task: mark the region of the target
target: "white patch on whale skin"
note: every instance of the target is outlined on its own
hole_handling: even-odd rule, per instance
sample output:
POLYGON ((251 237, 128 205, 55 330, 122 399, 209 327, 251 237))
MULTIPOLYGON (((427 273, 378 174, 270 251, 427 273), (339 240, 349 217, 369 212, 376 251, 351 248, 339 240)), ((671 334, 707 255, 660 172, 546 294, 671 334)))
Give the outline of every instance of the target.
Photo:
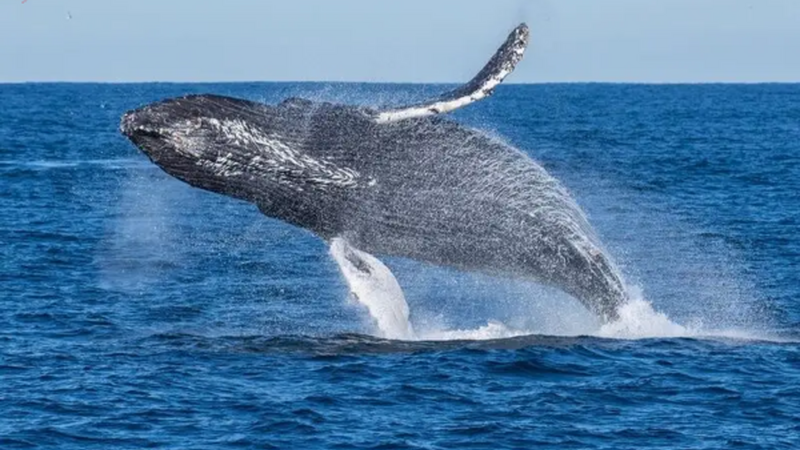
POLYGON ((168 129, 162 129, 158 130, 159 134, 163 136, 168 143, 179 152, 187 156, 195 158, 201 158, 206 145, 206 141, 201 132, 202 126, 202 122, 198 120, 186 120, 177 123, 168 129))
POLYGON ((203 159, 198 160, 198 165, 214 170, 214 172, 223 177, 232 177, 242 175, 243 171, 243 165, 234 160, 232 152, 227 154, 218 156, 215 161, 211 161, 203 159))
POLYGON ((343 238, 336 238, 331 241, 330 254, 337 263, 339 268, 356 300, 367 309, 378 328, 380 336, 384 338, 407 340, 415 338, 415 333, 409 321, 409 308, 401 288, 389 268, 376 258, 351 246, 343 238))
MULTIPOLYGON (((361 176, 358 171, 321 159, 314 158, 288 145, 286 139, 276 133, 266 133, 242 120, 201 117, 180 122, 173 127, 166 135, 169 142, 180 152, 197 159, 196 164, 208 169, 221 176, 228 177, 250 173, 257 176, 272 175, 275 181, 287 184, 296 184, 300 181, 321 186, 358 187, 361 176), (214 156, 208 154, 205 149, 218 147, 221 139, 226 146, 249 149, 245 154, 252 155, 247 161, 231 152, 214 156)), ((374 186, 376 180, 369 178, 367 185, 374 186)))
POLYGON ((477 91, 470 95, 449 100, 436 101, 431 103, 409 108, 381 113, 376 120, 377 123, 388 123, 400 121, 408 119, 447 113, 481 100, 490 95, 494 90, 513 70, 506 68, 497 73, 489 79, 477 91))
POLYGON ((511 73, 522 58, 527 47, 529 39, 529 29, 524 23, 513 30, 504 43, 497 51, 486 65, 475 77, 462 87, 444 94, 438 98, 428 102, 381 112, 374 119, 376 123, 388 123, 446 113, 483 99, 491 95, 496 87, 511 73))

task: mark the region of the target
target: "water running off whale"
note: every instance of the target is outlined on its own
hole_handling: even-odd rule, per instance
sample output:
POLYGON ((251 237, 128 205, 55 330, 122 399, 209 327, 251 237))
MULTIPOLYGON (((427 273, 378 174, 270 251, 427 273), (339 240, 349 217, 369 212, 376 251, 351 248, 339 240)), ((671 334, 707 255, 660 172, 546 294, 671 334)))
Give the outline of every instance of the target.
MULTIPOLYGON (((266 215, 309 230, 333 245, 331 250, 352 290, 366 289, 360 298, 371 312, 382 311, 380 304, 372 301, 369 293, 392 291, 391 298, 402 299, 402 292, 390 271, 374 255, 400 256, 432 264, 505 277, 520 278, 556 287, 577 299, 604 323, 616 321, 629 298, 621 273, 600 243, 580 208, 561 184, 524 153, 481 132, 443 118, 441 114, 488 97, 521 60, 530 36, 526 25, 516 27, 484 68, 466 85, 426 102, 385 111, 292 98, 276 106, 211 95, 191 96, 157 102, 124 114, 120 130, 165 172, 193 186, 253 203, 266 215)), ((397 321, 407 315, 399 301, 389 308, 395 314, 383 331, 386 336, 414 332, 397 321)), ((377 313, 379 325, 386 318, 377 313)))

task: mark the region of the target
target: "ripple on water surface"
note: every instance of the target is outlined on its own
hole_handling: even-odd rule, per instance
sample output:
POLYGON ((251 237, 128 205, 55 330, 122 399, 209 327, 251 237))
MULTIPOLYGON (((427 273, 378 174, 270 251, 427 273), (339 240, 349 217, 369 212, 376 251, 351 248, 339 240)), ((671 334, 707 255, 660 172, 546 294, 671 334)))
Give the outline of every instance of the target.
POLYGON ((455 114, 454 119, 496 132, 533 157, 564 183, 584 209, 631 286, 642 286, 620 323, 602 326, 575 302, 549 290, 523 283, 491 280, 396 260, 386 260, 403 288, 417 339, 380 340, 372 318, 348 299, 346 287, 323 242, 303 232, 264 217, 248 205, 192 189, 162 174, 118 134, 119 116, 128 109, 160 98, 207 91, 273 102, 295 94, 342 99, 419 98, 438 87, 292 84, 210 85, 0 85, 0 292, 0 448, 178 448, 491 448, 699 448, 800 449, 800 308, 798 224, 800 168, 796 115, 799 86, 629 86, 565 85, 503 86, 491 100, 455 114))

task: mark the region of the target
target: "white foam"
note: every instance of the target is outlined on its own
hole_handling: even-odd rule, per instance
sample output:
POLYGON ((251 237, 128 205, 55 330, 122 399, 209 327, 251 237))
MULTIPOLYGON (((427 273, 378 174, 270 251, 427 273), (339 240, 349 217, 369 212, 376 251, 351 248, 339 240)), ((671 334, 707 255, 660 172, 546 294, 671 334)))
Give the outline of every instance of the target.
POLYGON ((670 320, 666 314, 656 311, 650 302, 641 297, 641 293, 635 291, 633 298, 619 309, 619 320, 604 325, 592 335, 609 338, 633 339, 652 338, 673 338, 688 337, 693 334, 691 330, 670 320))
MULTIPOLYGON (((672 339, 683 338, 786 342, 777 332, 770 333, 760 329, 736 328, 716 319, 714 314, 684 318, 680 323, 675 322, 668 314, 655 308, 638 286, 626 286, 630 301, 620 308, 618 321, 603 324, 578 303, 561 294, 524 283, 487 279, 490 289, 477 289, 481 284, 468 283, 472 276, 447 285, 447 277, 439 273, 431 278, 417 276, 411 284, 414 298, 424 299, 443 289, 456 296, 452 289, 464 289, 473 293, 464 297, 464 301, 485 301, 497 306, 484 325, 472 329, 444 324, 451 321, 440 314, 431 315, 429 311, 417 311, 412 325, 405 296, 391 271, 375 257, 346 246, 345 241, 333 240, 331 254, 338 264, 351 290, 370 315, 368 324, 376 336, 389 339, 439 341, 466 340, 496 340, 530 335, 570 337, 591 336, 606 339, 636 340, 643 339, 672 339), (368 272, 358 266, 359 261, 369 267, 368 272), (355 259, 346 257, 348 251, 355 255, 355 259), (417 289, 431 284, 430 289, 417 289)), ((428 274, 431 269, 426 267, 422 274, 428 274)))
POLYGON ((705 324, 701 318, 690 320, 688 324, 682 325, 674 322, 665 313, 657 311, 649 301, 644 298, 640 289, 634 287, 628 289, 633 298, 619 310, 620 319, 604 325, 592 335, 605 338, 626 339, 630 340, 654 338, 682 338, 715 339, 785 341, 772 334, 761 331, 740 329, 724 327, 720 328, 705 324))
MULTIPOLYGON (((378 283, 360 279, 356 273, 345 274, 351 289, 358 294, 359 302, 367 307, 377 327, 377 336, 391 339, 438 341, 467 340, 488 340, 505 339, 529 335, 553 335, 569 337, 588 336, 622 340, 691 338, 704 339, 725 339, 747 341, 753 340, 783 342, 780 337, 757 331, 731 328, 716 328, 704 326, 701 320, 695 320, 686 325, 676 323, 666 314, 657 310, 636 288, 630 288, 632 299, 619 310, 619 320, 606 324, 584 321, 562 330, 511 327, 501 321, 489 320, 486 325, 473 329, 453 329, 428 323, 426 328, 414 327, 408 321, 407 303, 394 278, 385 266, 378 261, 382 270, 386 270, 393 283, 382 282, 378 283)), ((378 277, 383 281, 386 273, 378 277)))
POLYGON ((532 334, 525 330, 517 330, 510 328, 501 322, 492 320, 487 323, 487 325, 471 330, 431 330, 421 331, 417 333, 417 339, 429 341, 473 340, 486 340, 505 339, 532 334))

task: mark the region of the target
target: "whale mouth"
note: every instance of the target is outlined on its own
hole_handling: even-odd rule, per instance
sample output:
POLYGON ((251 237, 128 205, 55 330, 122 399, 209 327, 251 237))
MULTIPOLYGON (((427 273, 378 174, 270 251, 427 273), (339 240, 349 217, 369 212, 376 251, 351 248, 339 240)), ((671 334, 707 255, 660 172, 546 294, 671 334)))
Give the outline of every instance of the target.
POLYGON ((158 163, 168 152, 168 144, 169 130, 164 128, 162 123, 145 107, 140 109, 132 110, 125 113, 122 117, 120 124, 120 130, 131 142, 154 162, 158 163))

